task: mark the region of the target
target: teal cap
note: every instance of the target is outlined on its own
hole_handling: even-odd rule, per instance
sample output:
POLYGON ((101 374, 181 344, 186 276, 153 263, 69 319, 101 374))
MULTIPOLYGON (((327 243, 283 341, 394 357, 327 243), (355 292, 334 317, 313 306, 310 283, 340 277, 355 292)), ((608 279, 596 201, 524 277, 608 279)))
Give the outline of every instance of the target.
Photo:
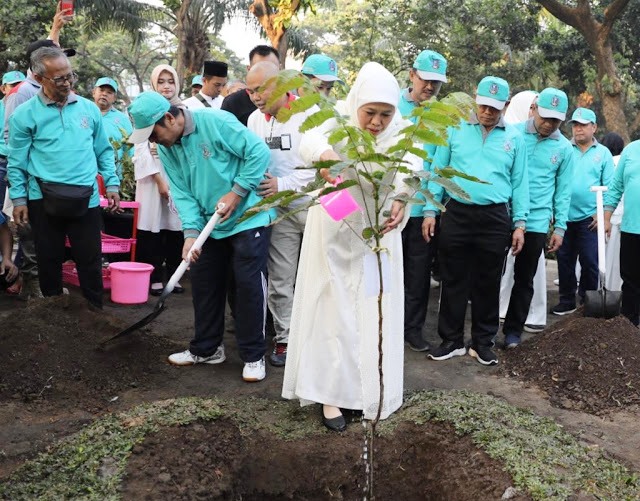
POLYGON ((191 87, 193 87, 197 85, 202 86, 203 86, 203 79, 202 75, 195 75, 192 79, 191 83, 191 87))
POLYGON ((313 76, 325 82, 339 81, 337 63, 331 58, 325 55, 319 54, 315 54, 308 57, 304 62, 301 71, 304 74, 313 76))
POLYGON ((11 71, 4 74, 2 78, 2 85, 20 83, 26 79, 25 75, 19 71, 11 71))
POLYGON ((107 77, 100 77, 96 82, 94 86, 94 88, 104 86, 108 86, 112 87, 115 92, 118 92, 118 87, 117 83, 114 79, 107 77))
POLYGON ((153 91, 145 91, 138 95, 128 109, 129 114, 132 120, 134 129, 128 140, 129 143, 136 144, 141 143, 147 140, 151 134, 155 125, 166 113, 170 107, 169 101, 160 94, 153 91))
POLYGON ((573 113, 570 122, 577 122, 583 124, 592 123, 597 124, 596 114, 592 110, 585 108, 580 107, 576 109, 573 113))
POLYGON ((508 82, 501 78, 493 76, 485 76, 479 83, 476 92, 476 102, 477 104, 490 106, 498 110, 503 110, 509 98, 510 91, 508 82))
POLYGON ((446 83, 447 81, 446 75, 447 61, 440 53, 430 50, 423 50, 418 56, 414 62, 413 67, 416 71, 419 77, 424 80, 440 81, 446 83))
POLYGON ((538 109, 538 114, 543 118, 551 118, 565 120, 568 107, 568 99, 566 94, 562 91, 558 89, 549 87, 540 92, 536 102, 538 109))

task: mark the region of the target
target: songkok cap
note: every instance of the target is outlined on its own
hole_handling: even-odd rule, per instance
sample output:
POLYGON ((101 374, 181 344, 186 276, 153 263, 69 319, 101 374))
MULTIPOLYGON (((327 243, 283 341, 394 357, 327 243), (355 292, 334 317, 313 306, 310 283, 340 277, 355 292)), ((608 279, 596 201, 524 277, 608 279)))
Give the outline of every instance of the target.
POLYGON ((223 77, 227 77, 228 73, 228 64, 220 61, 204 61, 204 67, 203 76, 223 77))
POLYGON ((338 76, 338 68, 335 60, 325 55, 319 54, 313 54, 304 61, 301 72, 306 75, 310 75, 323 81, 328 82, 341 81, 338 76))
MULTIPOLYGON (((46 39, 44 40, 38 40, 33 42, 28 45, 26 55, 27 59, 30 60, 32 53, 41 48, 46 47, 50 47, 59 48, 52 40, 46 39)), ((66 48, 68 49, 61 49, 67 57, 71 57, 76 55, 76 49, 66 48)))
POLYGON ((2 85, 9 84, 13 84, 18 83, 24 81, 26 77, 22 72, 18 71, 11 71, 4 74, 2 78, 2 85))
POLYGON ((148 139, 152 132, 156 123, 166 114, 170 107, 169 101, 160 94, 153 91, 145 91, 138 95, 138 96, 128 108, 128 111, 132 121, 134 129, 132 133, 129 137, 128 142, 134 144, 142 143, 148 139))
POLYGON ((430 50, 423 50, 418 56, 414 62, 413 67, 416 71, 419 77, 424 80, 447 82, 446 73, 447 61, 440 53, 430 50))
POLYGON ((498 110, 503 110, 509 98, 509 85, 504 79, 493 76, 485 76, 479 83, 476 92, 476 102, 477 104, 490 106, 498 110))
POLYGON ((536 102, 538 107, 538 114, 543 118, 551 118, 565 120, 568 107, 568 99, 566 94, 562 91, 558 89, 549 87, 543 90, 539 95, 536 102))
POLYGON ((576 109, 573 113, 570 122, 577 122, 581 124, 585 124, 590 123, 597 124, 596 114, 592 110, 585 108, 580 107, 576 109))
POLYGON ((191 83, 191 87, 193 87, 197 85, 202 86, 203 86, 203 79, 201 75, 195 75, 192 79, 191 83))
POLYGON ((94 86, 94 88, 104 86, 110 86, 117 94, 118 90, 118 86, 117 83, 114 79, 107 77, 100 77, 96 82, 94 86))

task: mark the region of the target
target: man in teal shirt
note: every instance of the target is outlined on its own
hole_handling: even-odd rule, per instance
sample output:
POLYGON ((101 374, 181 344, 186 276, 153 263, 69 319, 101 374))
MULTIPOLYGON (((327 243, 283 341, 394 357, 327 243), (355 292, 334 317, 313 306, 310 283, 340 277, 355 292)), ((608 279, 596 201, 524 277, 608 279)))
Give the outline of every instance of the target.
MULTIPOLYGON (((438 324, 438 332, 443 342, 428 355, 433 360, 443 360, 466 354, 464 342, 464 321, 468 299, 471 299, 472 318, 470 355, 483 365, 495 365, 499 361, 492 349, 499 326, 499 291, 502 269, 509 243, 515 256, 521 251, 524 241, 524 231, 529 209, 529 195, 526 145, 520 132, 503 122, 502 113, 509 98, 509 87, 506 81, 497 77, 489 76, 482 79, 476 90, 477 111, 457 128, 449 128, 448 146, 437 148, 433 163, 434 170, 448 166, 489 183, 483 184, 457 178, 456 183, 467 192, 469 200, 455 193, 447 193, 448 200, 443 199, 445 194, 439 185, 429 181, 429 188, 437 200, 445 203, 446 211, 442 214, 438 248, 441 277, 441 299, 438 324)), ((435 207, 427 207, 423 229, 428 240, 435 232, 435 207)))
POLYGON ((72 86, 77 78, 66 56, 58 47, 42 47, 31 55, 31 68, 35 79, 41 87, 36 96, 16 108, 9 120, 9 160, 8 167, 11 197, 14 207, 13 217, 17 225, 24 226, 30 223, 33 230, 41 290, 44 297, 62 295, 62 266, 65 250, 65 235, 69 238, 83 294, 92 306, 102 309, 101 215, 96 177, 99 172, 105 179, 110 207, 117 210, 119 203, 119 183, 115 170, 113 150, 105 134, 100 113, 92 102, 72 93, 72 86), (72 190, 85 188, 89 196, 77 196, 72 211, 51 196, 43 199, 42 182, 56 185, 56 191, 64 190, 67 198, 72 190))
POLYGON ((192 255, 191 279, 195 318, 195 335, 188 350, 170 355, 169 362, 175 365, 192 365, 196 363, 218 364, 225 360, 223 341, 225 304, 229 266, 233 269, 235 280, 235 314, 237 343, 241 358, 244 362, 243 379, 250 382, 264 379, 266 288, 269 225, 274 213, 262 212, 240 223, 240 216, 261 199, 256 190, 263 179, 270 161, 269 149, 263 141, 245 127, 229 113, 213 109, 205 109, 194 112, 173 106, 157 92, 143 92, 128 108, 134 122, 134 131, 129 140, 134 144, 150 140, 159 145, 158 152, 170 182, 171 192, 181 220, 185 238, 183 258, 187 257, 191 246, 220 202, 225 206, 217 211, 223 216, 200 251, 192 255))
POLYGON ((584 303, 585 290, 597 290, 599 277, 596 223, 596 195, 590 191, 590 186, 607 186, 612 179, 614 170, 613 158, 609 150, 595 139, 594 135, 597 129, 596 116, 592 110, 585 108, 577 108, 572 115, 571 123, 573 135, 572 143, 573 149, 574 173, 571 190, 571 198, 564 241, 557 254, 559 281, 559 303, 551 311, 557 315, 566 315, 576 310, 576 289, 580 300, 580 304, 584 303), (575 268, 577 259, 581 260, 581 272, 578 288, 575 268))
POLYGON ((608 191, 604 193, 605 228, 608 235, 611 230, 611 216, 624 195, 624 209, 621 225, 620 261, 620 270, 623 281, 622 288, 622 304, 621 313, 628 318, 631 323, 637 327, 640 322, 640 181, 640 139, 631 143, 623 150, 608 191))
MULTIPOLYGON (((404 338, 409 348, 415 351, 427 351, 429 347, 422 334, 422 328, 425 322, 429 298, 431 270, 431 265, 436 253, 436 241, 427 241, 422 230, 425 205, 413 204, 411 208, 411 216, 402 232, 404 276, 405 308, 404 338)), ((430 50, 424 50, 418 55, 409 74, 412 87, 402 90, 398 109, 403 116, 413 120, 410 116, 413 110, 426 100, 436 97, 443 83, 447 81, 446 75, 447 61, 441 54, 430 50)), ((424 163, 424 169, 429 171, 436 145, 425 144, 424 147, 429 157, 424 163)), ((416 197, 424 200, 423 196, 418 193, 416 197)))
POLYGON ((571 195, 571 187, 573 172, 573 153, 571 143, 560 133, 559 128, 565 118, 569 100, 563 91, 553 88, 546 88, 541 92, 532 106, 532 118, 515 126, 524 137, 528 155, 528 173, 530 197, 530 211, 527 221, 527 230, 522 250, 515 259, 514 270, 514 282, 503 327, 506 348, 518 347, 534 292, 533 281, 540 256, 544 250, 549 224, 553 220, 554 228, 549 247, 550 252, 556 252, 562 244, 571 195))
POLYGON ((131 147, 123 139, 123 131, 128 137, 133 129, 130 121, 127 115, 117 110, 114 106, 117 97, 118 87, 117 82, 111 78, 107 77, 101 77, 95 83, 92 95, 95 103, 98 107, 103 117, 104 126, 108 138, 112 145, 115 142, 120 143, 120 147, 115 151, 116 173, 119 179, 122 180, 122 161, 124 154, 131 154, 131 147))

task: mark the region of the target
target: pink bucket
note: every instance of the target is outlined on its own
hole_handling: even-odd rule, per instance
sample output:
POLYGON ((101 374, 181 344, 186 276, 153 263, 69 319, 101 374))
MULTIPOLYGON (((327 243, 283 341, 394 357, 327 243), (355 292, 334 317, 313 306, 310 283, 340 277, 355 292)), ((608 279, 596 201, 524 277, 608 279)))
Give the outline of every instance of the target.
POLYGON ((115 262, 109 264, 111 276, 111 300, 116 303, 125 304, 137 304, 144 303, 148 300, 148 296, 150 284, 150 277, 154 267, 150 264, 135 262, 115 262))
MULTIPOLYGON (((356 211, 361 210, 361 208, 346 188, 320 197, 320 203, 332 219, 336 221, 340 221, 356 211)), ((339 178, 336 183, 336 184, 340 182, 339 178)))

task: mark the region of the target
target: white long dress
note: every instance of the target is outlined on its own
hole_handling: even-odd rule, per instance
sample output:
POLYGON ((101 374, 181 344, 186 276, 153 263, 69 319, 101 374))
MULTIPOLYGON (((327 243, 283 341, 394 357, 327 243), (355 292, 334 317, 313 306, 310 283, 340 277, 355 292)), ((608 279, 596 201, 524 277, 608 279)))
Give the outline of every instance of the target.
MULTIPOLYGON (((339 223, 330 218, 321 206, 314 206, 309 211, 303 240, 296 284, 282 396, 288 399, 299 399, 302 405, 321 403, 349 409, 363 409, 365 418, 375 418, 379 406, 377 268, 368 265, 376 262, 374 254, 358 236, 368 224, 364 212, 355 212, 339 223)), ((404 337, 404 297, 401 231, 410 213, 407 208, 403 224, 383 237, 381 245, 389 251, 382 254, 387 261, 382 308, 384 396, 381 418, 385 418, 402 405, 404 337)), ((325 137, 314 130, 304 135, 301 147, 301 157, 308 163, 318 160, 320 153, 330 148, 325 137)), ((379 92, 382 79, 377 63, 367 63, 360 73, 349 96, 367 86, 379 92), (361 78, 365 69, 369 70, 365 78, 361 78)), ((410 123, 395 121, 377 139, 376 151, 384 151, 396 141, 395 133, 410 123)), ((358 187, 348 189, 361 207, 371 203, 370 197, 363 198, 358 187)), ((409 154, 406 158, 414 170, 422 170, 422 160, 409 154)), ((346 107, 352 117, 360 100, 347 98, 346 107)), ((409 191, 397 175, 394 183, 397 191, 409 191)), ((377 101, 397 103, 399 94, 386 101, 377 101)), ((392 202, 389 198, 383 210, 390 208, 392 202)), ((375 165, 367 164, 366 169, 375 169, 375 165)), ((351 177, 346 173, 343 179, 351 177)))
POLYGON ((166 175, 160 159, 152 154, 149 141, 136 145, 133 158, 135 180, 136 178, 136 201, 140 203, 138 219, 138 229, 157 233, 161 230, 181 231, 181 222, 177 214, 171 211, 167 200, 161 196, 154 178, 154 174, 159 173, 167 181, 166 175))
MULTIPOLYGON (((623 282, 620 273, 620 226, 622 221, 623 211, 623 205, 624 198, 622 198, 611 217, 611 231, 610 236, 606 244, 606 257, 605 261, 606 281, 607 290, 620 291, 623 282)), ((613 157, 616 169, 620 155, 613 157)))

